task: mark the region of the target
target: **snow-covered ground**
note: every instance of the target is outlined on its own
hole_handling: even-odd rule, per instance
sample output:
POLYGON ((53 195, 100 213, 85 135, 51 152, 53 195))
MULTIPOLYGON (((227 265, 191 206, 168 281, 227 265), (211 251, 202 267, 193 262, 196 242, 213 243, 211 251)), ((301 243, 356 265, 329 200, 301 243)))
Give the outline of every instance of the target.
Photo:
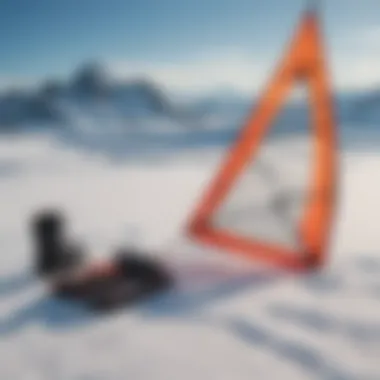
POLYGON ((329 266, 318 274, 297 276, 263 269, 191 244, 181 237, 182 227, 204 186, 212 175, 224 150, 216 147, 170 152, 164 155, 109 162, 104 156, 65 149, 49 138, 19 137, 0 141, 0 376, 1 380, 172 380, 241 380, 245 379, 296 380, 305 379, 344 380, 380 380, 380 233, 378 219, 380 208, 380 151, 377 145, 359 144, 350 150, 349 144, 342 150, 339 207, 329 266), (29 275, 31 263, 31 244, 28 227, 30 217, 38 208, 57 205, 68 215, 72 234, 82 239, 94 256, 106 256, 115 245, 131 242, 157 252, 177 276, 179 288, 171 293, 106 317, 95 317, 73 307, 49 299, 43 286, 29 275))

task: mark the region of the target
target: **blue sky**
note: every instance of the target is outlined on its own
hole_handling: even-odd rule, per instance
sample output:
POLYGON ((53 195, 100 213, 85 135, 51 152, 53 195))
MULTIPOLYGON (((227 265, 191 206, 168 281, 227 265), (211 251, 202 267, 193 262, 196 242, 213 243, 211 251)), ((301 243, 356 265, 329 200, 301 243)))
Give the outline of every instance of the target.
MULTIPOLYGON (((0 44, 1 48, 0 71, 0 86, 12 83, 32 81, 47 76, 66 76, 80 63, 94 59, 105 61, 116 75, 131 75, 135 73, 146 73, 170 86, 185 88, 192 85, 201 86, 231 85, 243 90, 248 88, 251 82, 258 82, 267 75, 292 31, 306 1, 299 0, 89 0, 1 0, 0 5, 0 44), (247 75, 251 77, 249 82, 244 79, 247 75)), ((380 0, 324 0, 323 19, 334 72, 340 86, 352 87, 380 82, 379 66, 380 62, 380 0)))

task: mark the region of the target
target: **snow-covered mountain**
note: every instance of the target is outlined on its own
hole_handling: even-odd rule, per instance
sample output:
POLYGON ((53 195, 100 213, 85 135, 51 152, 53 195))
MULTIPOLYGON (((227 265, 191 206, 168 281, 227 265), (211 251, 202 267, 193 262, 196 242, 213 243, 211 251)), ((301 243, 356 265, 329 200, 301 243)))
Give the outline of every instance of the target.
POLYGON ((351 113, 351 119, 356 122, 362 123, 364 122, 375 127, 380 128, 380 88, 372 90, 358 96, 356 103, 352 108, 351 113))
MULTIPOLYGON (((154 132, 200 130, 236 128, 246 116, 255 100, 253 97, 241 94, 229 88, 218 89, 208 94, 194 98, 184 103, 175 101, 176 97, 171 97, 151 79, 143 78, 133 78, 125 81, 113 80, 105 67, 95 62, 85 64, 74 71, 70 77, 61 81, 48 79, 33 91, 13 90, 0 95, 0 131, 10 131, 31 130, 35 128, 79 130, 81 132, 90 126, 99 132, 109 133, 113 130, 150 130, 154 132)), ((380 120, 380 89, 363 93, 335 94, 337 110, 340 119, 345 122, 365 121, 373 123, 380 120)), ((293 121, 296 109, 291 105, 284 113, 290 113, 293 121)))
POLYGON ((90 120, 94 123, 101 122, 104 130, 115 120, 125 124, 137 118, 164 118, 168 120, 177 121, 185 116, 184 112, 170 101, 166 95, 153 81, 142 78, 135 78, 124 82, 112 81, 104 67, 96 63, 89 63, 80 68, 65 82, 60 82, 49 79, 36 90, 27 92, 15 91, 3 94, 0 98, 0 130, 16 130, 25 129, 35 124, 44 125, 48 128, 52 125, 59 125, 63 128, 72 127, 73 118, 74 114, 82 119, 90 120))
POLYGON ((59 119, 59 114, 55 112, 49 100, 49 99, 43 97, 38 94, 31 94, 27 92, 17 91, 12 91, 2 96, 0 100, 0 130, 6 130, 10 131, 21 128, 24 125, 36 123, 49 123, 49 126, 59 119))
MULTIPOLYGON (((102 152, 112 156, 118 156, 155 149, 167 149, 226 143, 235 137, 250 111, 255 105, 256 97, 239 94, 232 89, 226 88, 183 101, 164 90, 152 80, 145 78, 133 78, 125 81, 115 80, 104 67, 96 63, 89 63, 79 67, 68 79, 59 81, 49 78, 33 91, 11 91, 0 96, 0 132, 13 133, 43 131, 53 135, 65 144, 94 152, 102 152)), ((380 123, 380 91, 374 90, 360 93, 338 94, 334 96, 336 113, 339 123, 339 133, 344 137, 359 142, 363 133, 363 125, 374 134, 380 145, 380 134, 375 135, 380 123)), ((308 104, 299 100, 290 103, 279 113, 273 133, 308 131, 308 104)))

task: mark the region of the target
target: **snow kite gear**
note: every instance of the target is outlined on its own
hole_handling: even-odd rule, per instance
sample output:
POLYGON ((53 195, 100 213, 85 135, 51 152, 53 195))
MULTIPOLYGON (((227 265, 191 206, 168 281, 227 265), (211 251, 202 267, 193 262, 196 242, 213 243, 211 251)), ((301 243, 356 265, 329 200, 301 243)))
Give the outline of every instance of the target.
POLYGON ((45 212, 38 215, 33 222, 33 229, 36 245, 36 270, 47 282, 52 294, 60 299, 75 301, 84 305, 93 310, 105 311, 131 304, 156 293, 169 287, 172 281, 170 275, 157 261, 134 249, 124 248, 115 253, 112 260, 97 263, 84 261, 84 253, 65 241, 64 234, 64 223, 63 218, 58 212, 45 212))

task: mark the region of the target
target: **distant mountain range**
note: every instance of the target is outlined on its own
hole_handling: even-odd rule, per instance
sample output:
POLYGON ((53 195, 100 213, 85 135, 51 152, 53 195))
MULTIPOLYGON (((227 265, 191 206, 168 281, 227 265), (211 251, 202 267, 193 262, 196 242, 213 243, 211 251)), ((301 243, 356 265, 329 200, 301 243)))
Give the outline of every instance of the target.
MULTIPOLYGON (((177 103, 172 99, 152 80, 144 78, 136 78, 125 81, 112 80, 103 66, 95 62, 84 64, 65 81, 47 80, 34 90, 13 90, 0 95, 0 131, 7 132, 41 129, 56 129, 63 130, 79 128, 83 130, 87 128, 98 131, 107 132, 110 128, 127 129, 147 129, 157 131, 161 129, 190 130, 221 128, 232 128, 242 121, 254 101, 229 89, 208 94, 184 104, 177 103)), ((335 94, 339 119, 345 122, 356 123, 380 123, 380 89, 363 93, 335 94)), ((289 122, 296 123, 296 116, 300 106, 296 105, 288 109, 289 122)))
POLYGON ((356 98, 349 113, 349 117, 353 122, 358 123, 364 123, 372 125, 380 130, 380 88, 357 95, 356 98))
POLYGON ((108 108, 108 112, 113 107, 115 116, 126 117, 135 117, 139 115, 164 116, 174 119, 182 117, 184 112, 180 106, 174 106, 165 94, 153 81, 142 78, 137 78, 122 82, 112 81, 103 67, 96 63, 89 63, 80 68, 65 82, 50 80, 42 83, 40 87, 32 91, 15 90, 6 92, 0 96, 0 129, 7 130, 37 126, 61 127, 69 122, 70 116, 67 112, 68 108, 84 115, 91 110, 108 108))

